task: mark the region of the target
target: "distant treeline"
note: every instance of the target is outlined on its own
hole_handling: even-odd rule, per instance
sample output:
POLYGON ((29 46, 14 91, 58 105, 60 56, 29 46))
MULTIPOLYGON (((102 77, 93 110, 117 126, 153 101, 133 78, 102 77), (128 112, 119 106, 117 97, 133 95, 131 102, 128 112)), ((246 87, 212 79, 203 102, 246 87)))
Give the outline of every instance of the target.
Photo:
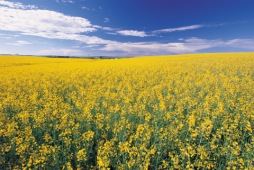
MULTIPOLYGON (((126 58, 130 58, 132 57, 116 56, 65 56, 51 55, 53 56, 49 55, 47 56, 43 56, 41 57, 56 58, 79 58, 94 59, 117 59, 126 58)), ((0 54, 0 56, 35 56, 33 55, 27 55, 11 54, 0 54)))
POLYGON ((126 58, 124 57, 107 56, 78 56, 80 57, 74 56, 46 56, 44 57, 55 58, 79 58, 94 59, 113 59, 126 58))

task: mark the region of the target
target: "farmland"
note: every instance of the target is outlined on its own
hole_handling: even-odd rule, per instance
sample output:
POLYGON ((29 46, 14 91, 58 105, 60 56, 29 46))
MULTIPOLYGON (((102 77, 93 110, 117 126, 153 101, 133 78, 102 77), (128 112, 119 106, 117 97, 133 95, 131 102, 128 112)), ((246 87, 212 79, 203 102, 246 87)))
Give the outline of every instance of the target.
POLYGON ((217 54, 199 54, 171 56, 141 57, 112 60, 28 57, 0 57, 0 169, 128 169, 254 169, 254 53, 219 53, 217 54))

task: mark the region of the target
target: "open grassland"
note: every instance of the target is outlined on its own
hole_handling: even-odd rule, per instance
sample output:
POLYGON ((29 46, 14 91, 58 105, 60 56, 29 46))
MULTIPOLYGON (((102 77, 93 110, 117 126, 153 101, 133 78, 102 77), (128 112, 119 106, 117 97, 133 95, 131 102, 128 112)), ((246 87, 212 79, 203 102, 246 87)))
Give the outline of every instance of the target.
POLYGON ((226 169, 254 169, 254 53, 233 53, 231 54, 212 54, 186 55, 167 57, 141 57, 128 59, 110 60, 66 59, 31 57, 0 57, 0 169, 108 169, 226 169))

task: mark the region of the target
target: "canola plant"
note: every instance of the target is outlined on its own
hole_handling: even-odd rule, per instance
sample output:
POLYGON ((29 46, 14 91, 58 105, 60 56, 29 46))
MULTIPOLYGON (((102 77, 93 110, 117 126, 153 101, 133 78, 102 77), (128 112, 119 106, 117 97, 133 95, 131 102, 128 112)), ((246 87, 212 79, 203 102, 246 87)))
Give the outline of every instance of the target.
POLYGON ((118 170, 159 169, 254 169, 254 53, 235 53, 221 54, 199 54, 172 56, 140 57, 115 60, 47 58, 39 57, 0 57, 0 169, 114 169, 118 170))

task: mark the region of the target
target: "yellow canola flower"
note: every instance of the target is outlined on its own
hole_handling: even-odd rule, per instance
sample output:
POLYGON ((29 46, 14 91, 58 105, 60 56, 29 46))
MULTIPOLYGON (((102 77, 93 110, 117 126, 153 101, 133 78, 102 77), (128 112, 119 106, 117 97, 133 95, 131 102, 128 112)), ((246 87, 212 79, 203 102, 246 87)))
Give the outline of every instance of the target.
POLYGON ((123 58, 118 60, 110 59, 88 59, 5 56, 0 56, 0 169, 152 169, 253 169, 254 147, 254 99, 254 53, 219 53, 217 54, 193 54, 187 55, 123 58))

